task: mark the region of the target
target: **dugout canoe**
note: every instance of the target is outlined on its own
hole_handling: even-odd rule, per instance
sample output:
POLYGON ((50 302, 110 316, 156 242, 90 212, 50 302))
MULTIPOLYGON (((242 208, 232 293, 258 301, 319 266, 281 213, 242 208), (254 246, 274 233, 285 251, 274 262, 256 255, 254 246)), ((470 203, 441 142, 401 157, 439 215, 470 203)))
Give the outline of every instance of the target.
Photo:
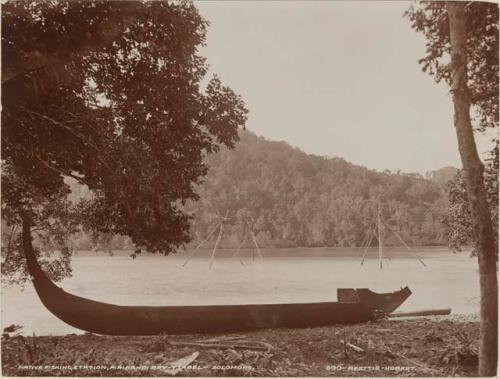
POLYGON ((36 291, 41 301, 50 312, 66 323, 81 330, 104 335, 144 335, 214 333, 233 332, 269 328, 299 328, 325 326, 342 323, 356 323, 369 321, 391 313, 403 303, 412 292, 406 287, 391 293, 378 294, 366 289, 338 289, 338 301, 333 302, 275 304, 260 304, 193 306, 122 306, 91 300, 68 293, 53 283, 45 274, 41 268, 34 253, 29 233, 24 233, 24 247, 28 269, 36 291))

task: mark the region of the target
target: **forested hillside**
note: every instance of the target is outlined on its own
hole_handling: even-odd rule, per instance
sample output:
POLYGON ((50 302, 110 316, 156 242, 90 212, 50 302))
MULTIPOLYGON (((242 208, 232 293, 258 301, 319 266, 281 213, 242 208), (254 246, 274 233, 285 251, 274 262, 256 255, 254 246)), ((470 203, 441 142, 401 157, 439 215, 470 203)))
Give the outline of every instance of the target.
MULTIPOLYGON (((224 147, 219 152, 208 157, 209 172, 197 189, 200 200, 186 205, 187 211, 193 215, 191 231, 194 238, 190 246, 195 246, 205 239, 216 226, 221 217, 227 215, 219 247, 253 246, 246 222, 250 224, 259 245, 263 247, 330 246, 361 246, 368 229, 375 224, 379 200, 382 205, 383 219, 411 245, 434 245, 447 243, 443 220, 448 204, 445 185, 456 169, 447 168, 426 174, 426 180, 421 175, 373 171, 347 162, 340 158, 329 158, 306 154, 284 142, 269 141, 248 131, 240 131, 240 140, 232 151, 224 147)), ((77 249, 133 249, 134 245, 127 237, 111 235, 93 235, 82 231, 72 236, 73 247, 77 249)), ((92 196, 86 188, 70 180, 71 191, 70 198, 74 201, 92 196)), ((397 245, 401 244, 388 231, 384 243, 397 245)), ((209 247, 214 245, 218 233, 218 229, 204 246, 209 247)), ((9 229, 3 228, 3 239, 8 241, 9 229)))
MULTIPOLYGON (((198 189, 200 200, 187 206, 194 215, 192 227, 195 243, 204 239, 216 224, 219 215, 228 217, 222 237, 221 246, 237 246, 244 239, 244 220, 250 220, 257 240, 261 246, 355 246, 362 244, 367 229, 375 223, 379 198, 382 204, 383 218, 410 243, 422 245, 446 244, 442 223, 447 204, 444 188, 440 181, 425 180, 421 175, 372 171, 349 163, 340 158, 330 158, 308 155, 284 142, 274 142, 268 141, 244 130, 234 150, 224 149, 207 159, 211 169, 198 189)), ((394 244, 398 242, 387 235, 387 242, 394 244)), ((247 236, 245 245, 251 245, 251 237, 247 236)), ((212 246, 216 237, 216 232, 211 240, 212 246)))

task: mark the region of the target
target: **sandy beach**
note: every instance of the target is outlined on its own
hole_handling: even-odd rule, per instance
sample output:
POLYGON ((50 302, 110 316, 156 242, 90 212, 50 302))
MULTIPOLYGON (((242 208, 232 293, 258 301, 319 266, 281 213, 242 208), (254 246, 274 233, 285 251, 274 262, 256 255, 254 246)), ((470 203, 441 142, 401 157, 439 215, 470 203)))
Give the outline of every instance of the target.
POLYGON ((12 376, 111 376, 352 376, 439 376, 477 376, 477 343, 479 335, 479 323, 474 315, 451 315, 376 321, 354 325, 343 325, 306 329, 280 329, 211 336, 203 335, 132 337, 114 337, 89 334, 79 335, 22 337, 4 335, 2 339, 3 350, 2 369, 3 375, 12 376))

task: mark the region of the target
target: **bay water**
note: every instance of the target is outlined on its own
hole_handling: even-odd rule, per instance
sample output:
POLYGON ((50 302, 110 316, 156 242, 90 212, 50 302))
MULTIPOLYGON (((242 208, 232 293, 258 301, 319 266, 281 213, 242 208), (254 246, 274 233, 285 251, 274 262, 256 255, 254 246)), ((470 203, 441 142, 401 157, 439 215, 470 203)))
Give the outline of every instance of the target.
MULTIPOLYGON (((391 292, 408 285, 413 293, 397 311, 407 311, 435 308, 451 308, 453 314, 477 314, 479 310, 479 277, 476 258, 470 258, 468 251, 454 254, 444 247, 422 247, 410 252, 400 248, 385 248, 382 270, 380 266, 376 249, 370 249, 362 266, 360 249, 351 248, 317 248, 261 249, 262 260, 255 249, 241 250, 235 258, 235 250, 227 249, 217 251, 211 269, 209 265, 212 250, 199 250, 187 264, 183 266, 192 251, 186 251, 168 256, 141 254, 135 260, 130 257, 130 251, 117 251, 113 256, 103 253, 78 251, 72 259, 73 275, 58 284, 68 292, 95 300, 122 305, 176 305, 282 303, 336 301, 336 288, 369 288, 376 292, 391 292), (425 267, 416 257, 421 257, 425 267)), ((41 303, 31 284, 27 283, 24 289, 14 286, 2 286, 2 327, 14 324, 22 325, 24 335, 58 335, 83 332, 65 324, 50 313, 41 303)))

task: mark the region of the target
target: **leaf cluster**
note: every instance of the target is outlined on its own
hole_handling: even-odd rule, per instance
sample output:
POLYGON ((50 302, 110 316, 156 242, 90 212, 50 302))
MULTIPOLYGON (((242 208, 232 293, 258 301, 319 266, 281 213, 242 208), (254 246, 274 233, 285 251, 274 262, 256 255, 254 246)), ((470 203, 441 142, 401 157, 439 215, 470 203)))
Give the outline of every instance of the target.
MULTIPOLYGON (((499 56, 498 52, 499 40, 498 24, 499 20, 499 6, 493 2, 470 1, 466 4, 465 9, 467 26, 468 82, 470 100, 475 112, 475 128, 483 132, 485 128, 498 127, 499 119, 498 97, 499 87, 499 56)), ((426 51, 424 57, 419 60, 423 71, 434 77, 437 83, 443 81, 451 86, 451 50, 448 15, 445 1, 414 1, 404 16, 409 19, 412 28, 426 37, 426 51)))

